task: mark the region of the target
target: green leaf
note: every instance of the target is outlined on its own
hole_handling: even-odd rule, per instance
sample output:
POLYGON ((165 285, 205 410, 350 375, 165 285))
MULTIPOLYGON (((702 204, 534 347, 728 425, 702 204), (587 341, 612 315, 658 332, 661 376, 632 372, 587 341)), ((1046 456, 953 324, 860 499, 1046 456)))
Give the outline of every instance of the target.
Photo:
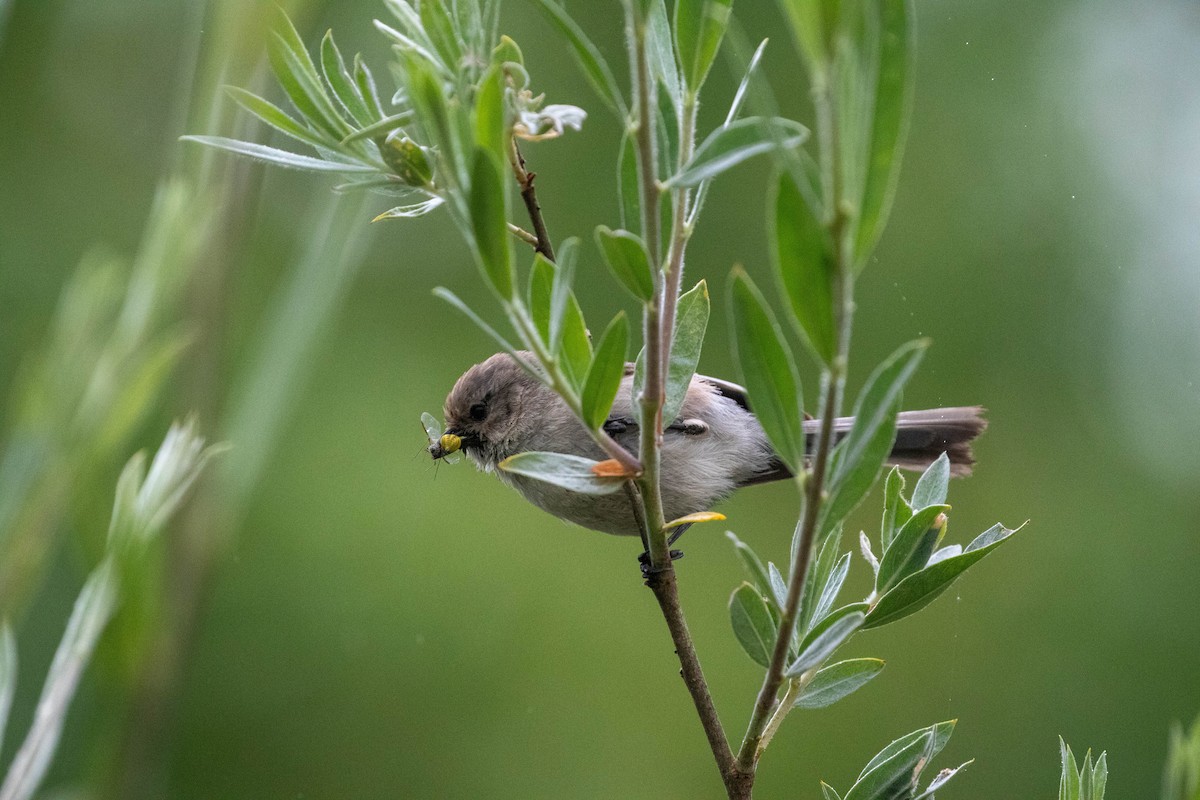
POLYGON ((215 136, 187 135, 179 138, 183 141, 189 141, 213 147, 268 163, 290 168, 313 171, 328 172, 353 173, 376 172, 377 168, 364 164, 320 159, 301 155, 259 144, 215 136))
POLYGON ((674 29, 678 59, 684 81, 692 92, 696 92, 704 82, 714 60, 729 22, 732 0, 675 0, 674 29))
POLYGON ((690 290, 679 297, 677 304, 672 343, 667 368, 663 417, 665 424, 670 424, 679 414, 699 361, 710 313, 710 301, 706 280, 701 280, 690 290))
POLYGON ((876 591, 882 595, 906 577, 926 566, 939 537, 941 526, 935 527, 937 518, 951 507, 944 505, 934 505, 918 510, 895 537, 881 559, 879 571, 876 580, 876 591))
POLYGON ((904 800, 912 796, 923 759, 927 761, 933 742, 934 732, 926 730, 923 734, 907 743, 863 774, 847 793, 844 800, 904 800))
POLYGON ((344 145, 366 139, 373 139, 381 137, 385 137, 401 128, 404 124, 412 121, 414 115, 411 110, 406 110, 400 113, 384 117, 346 136, 341 140, 340 144, 344 145))
POLYGON ((912 0, 884 0, 878 4, 881 15, 878 67, 866 179, 855 245, 856 262, 859 269, 865 264, 879 237, 892 203, 899 174, 899 168, 913 103, 913 84, 915 41, 912 0))
POLYGON ((619 490, 624 481, 621 477, 600 477, 592 469, 599 463, 582 457, 567 454, 531 451, 510 456, 499 463, 499 468, 511 474, 531 478, 564 488, 581 494, 598 495, 610 494, 619 490))
MULTIPOLYGON (((940 770, 924 792, 912 799, 914 800, 935 800, 934 793, 946 785, 951 779, 968 766, 973 763, 973 759, 953 768, 940 770)), ((1102 798, 1098 797, 1093 800, 1102 800, 1102 798)))
POLYGON ((438 154, 446 169, 440 173, 442 182, 448 178, 465 189, 470 183, 462 141, 453 121, 442 82, 433 72, 428 62, 414 56, 398 53, 399 61, 410 101, 429 145, 436 146, 438 154))
POLYGON ((627 132, 623 135, 618 162, 617 176, 620 201, 620 217, 622 226, 628 229, 641 223, 641 199, 639 187, 635 139, 627 132))
POLYGON ((824 800, 842 800, 840 795, 830 786, 822 781, 821 786, 824 800))
POLYGON ((945 747, 951 737, 956 726, 957 720, 950 720, 937 723, 931 726, 914 731, 895 740, 877 754, 872 759, 859 775, 859 781, 869 772, 891 758, 914 741, 921 740, 927 735, 932 734, 932 740, 927 759, 932 759, 945 747))
POLYGON ((821 362, 829 365, 834 358, 835 345, 833 285, 835 270, 832 245, 821 222, 805 200, 800 189, 789 172, 781 172, 773 205, 772 256, 785 293, 790 301, 792 310, 807 343, 821 362))
POLYGON ((1107 782, 1108 772, 1106 752, 1102 752, 1096 761, 1093 773, 1093 795, 1091 800, 1104 800, 1104 796, 1107 782))
POLYGON ((620 312, 612 321, 604 333, 598 345, 584 384, 581 396, 581 409, 584 420, 593 429, 600 429, 607 418, 624 374, 629 331, 628 320, 624 312, 620 312))
POLYGON ((278 30, 270 37, 268 48, 269 61, 280 84, 298 111, 314 125, 338 139, 350 131, 350 127, 338 113, 323 87, 315 66, 290 20, 281 12, 281 23, 278 30))
POLYGON ((825 519, 843 519, 857 506, 874 485, 895 441, 896 419, 904 387, 920 363, 928 344, 928 340, 919 340, 903 345, 873 371, 857 400, 854 411, 854 423, 845 440, 839 445, 830 485, 830 499, 824 511, 825 519))
POLYGON ((454 25, 446 8, 447 3, 424 0, 419 3, 419 12, 423 29, 436 49, 446 67, 452 70, 460 68, 463 55, 459 43, 459 37, 455 30, 454 25))
POLYGON ((653 270, 645 244, 638 236, 625 230, 614 231, 602 225, 595 229, 595 239, 606 263, 620 284, 639 300, 647 302, 653 298, 654 290, 653 270))
POLYGON ((314 133, 296 121, 285 112, 261 97, 235 86, 228 86, 224 89, 240 106, 267 124, 283 133, 304 143, 319 147, 329 147, 328 140, 314 133))
POLYGON ((599 96, 622 122, 628 114, 628 111, 613 73, 603 58, 598 48, 590 41, 576 22, 554 0, 533 0, 549 20, 568 41, 576 59, 599 96))
POLYGON ((533 266, 529 273, 527 303, 537 331, 542 341, 549 344, 551 340, 550 326, 551 314, 551 301, 555 278, 555 265, 539 253, 535 253, 533 266))
POLYGON ((798 122, 778 117, 748 117, 716 129, 699 145, 690 161, 666 182, 666 186, 693 186, 710 179, 754 156, 779 148, 793 148, 798 146, 808 137, 808 130, 798 122))
POLYGON ((788 589, 787 583, 777 567, 773 562, 768 562, 768 576, 770 583, 770 589, 776 601, 776 605, 781 609, 785 606, 788 589))
POLYGON ((947 454, 943 453, 929 466, 919 479, 914 489, 912 497, 912 508, 919 509, 932 505, 944 504, 947 498, 950 473, 950 464, 947 454))
POLYGON ((912 509, 902 494, 905 484, 905 480, 898 467, 893 467, 886 478, 884 491, 885 501, 883 517, 881 525, 881 541, 883 550, 886 551, 897 532, 912 517, 912 509))
MULTIPOLYGON (((558 249, 558 259, 555 265, 554 278, 551 297, 549 326, 551 351, 557 357, 563 346, 564 332, 568 321, 568 313, 572 299, 572 287, 579 246, 579 238, 573 237, 563 242, 558 249)), ((590 343, 588 357, 584 364, 585 371, 590 358, 590 343)), ((587 343, 586 327, 582 339, 587 343)), ((578 317, 582 325, 582 313, 578 317)), ((572 342, 572 348, 578 343, 572 342)))
POLYGON ((592 357, 592 348, 584 317, 574 293, 570 292, 564 316, 561 355, 568 376, 577 388, 581 388, 588 373, 592 357))
POLYGON ((370 111, 349 74, 342 56, 333 38, 332 31, 327 31, 322 41, 320 54, 322 70, 326 83, 346 112, 361 126, 368 126, 375 122, 376 118, 370 111))
MULTIPOLYGON (((476 98, 474 123, 476 140, 478 145, 493 154, 499 163, 504 163, 507 157, 507 141, 509 133, 504 100, 504 81, 502 69, 498 66, 492 66, 481 80, 476 98)), ((422 5, 439 5, 436 3, 423 3, 422 5)))
POLYGON ((826 56, 824 23, 819 0, 780 0, 800 52, 806 63, 810 78, 820 75, 825 71, 826 56))
POLYGON ((385 116, 382 103, 372 73, 361 57, 356 55, 354 65, 354 82, 374 116, 379 117, 385 116))
POLYGON ((867 603, 852 603, 834 611, 822 619, 806 634, 799 647, 797 658, 784 670, 787 677, 798 677, 805 672, 821 664, 839 647, 862 626, 868 607, 867 603))
MULTIPOLYGON (((819 604, 820 597, 838 560, 841 540, 841 530, 840 526, 831 530, 814 545, 818 548, 815 558, 810 561, 807 577, 803 586, 803 594, 797 629, 801 632, 807 632, 815 622, 823 618, 815 613, 819 604)), ((793 549, 798 544, 794 536, 793 549)), ((793 553, 793 564, 797 554, 793 553)), ((797 525, 797 536, 800 529, 797 525)))
POLYGON ((861 658, 842 661, 825 667, 818 671, 796 700, 794 706, 798 708, 813 709, 826 707, 849 695, 863 686, 879 674, 885 666, 885 662, 879 659, 861 658))
POLYGON ((1059 800, 1080 800, 1080 774, 1075 758, 1070 748, 1060 736, 1060 748, 1062 769, 1060 783, 1059 800))
POLYGON ((506 194, 500 166, 495 157, 488 151, 481 148, 476 150, 471 176, 469 207, 476 248, 476 255, 486 277, 494 289, 502 298, 513 299, 515 277, 507 225, 506 194))
POLYGON ((435 210, 445 203, 441 197, 430 197, 424 200, 415 203, 394 207, 376 216, 372 221, 397 218, 413 218, 425 215, 435 210))
POLYGON ((805 455, 805 436, 803 430, 803 411, 800 384, 791 352, 762 295, 743 271, 734 269, 731 290, 731 316, 734 320, 735 346, 734 360, 740 365, 754 411, 776 452, 793 474, 798 474, 805 455))
POLYGON ((763 39, 754 52, 748 62, 723 124, 727 126, 737 120, 746 99, 750 82, 758 67, 768 42, 767 38, 763 39))
POLYGON ((674 51, 670 21, 664 0, 650 0, 647 18, 647 54, 652 73, 666 90, 666 94, 676 109, 680 109, 683 101, 683 94, 674 51))
POLYGON ((899 620, 925 607, 949 587, 962 572, 985 556, 1009 538, 1015 531, 996 525, 978 537, 959 555, 943 559, 905 578, 880 598, 868 615, 864 628, 878 627, 899 620))
POLYGON ((17 674, 17 658, 16 643, 9 625, 6 621, 0 628, 0 745, 2 745, 15 690, 17 674))
POLYGON ((730 618, 735 636, 743 649, 751 659, 764 668, 769 666, 776 639, 777 632, 773 623, 765 600, 758 590, 748 583, 743 583, 732 593, 729 603, 730 618))
POLYGON ((819 599, 813 613, 813 619, 823 619, 833 607, 838 595, 847 576, 851 559, 850 553, 845 553, 834 565, 823 585, 819 599))
POLYGON ((726 535, 734 546, 736 553, 752 579, 754 585, 760 594, 773 599, 777 605, 780 605, 778 594, 774 592, 772 583, 762 562, 750 546, 741 540, 731 531, 727 531, 726 535))

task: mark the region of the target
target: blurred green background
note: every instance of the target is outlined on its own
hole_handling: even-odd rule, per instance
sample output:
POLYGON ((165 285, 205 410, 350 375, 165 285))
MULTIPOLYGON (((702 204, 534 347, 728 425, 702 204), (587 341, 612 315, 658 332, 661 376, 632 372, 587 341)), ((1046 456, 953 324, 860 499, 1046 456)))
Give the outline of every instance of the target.
MULTIPOLYGON (((339 266, 329 252, 317 256, 338 277, 308 280, 309 303, 282 300, 313 236, 335 180, 240 164, 175 141, 181 133, 215 133, 231 111, 214 86, 261 82, 269 4, 170 0, 15 0, 0 35, 0 394, 12 395, 23 359, 46 339, 61 290, 83 255, 99 245, 128 256, 135 251, 159 180, 172 171, 216 179, 222 224, 202 252, 177 317, 193 336, 165 394, 124 447, 73 482, 50 564, 14 616, 23 660, 13 723, 0 763, 6 763, 28 722, 41 680, 106 520, 116 474, 131 451, 157 444, 168 420, 196 408, 208 435, 234 439, 223 474, 233 490, 204 492, 178 526, 203 555, 167 548, 160 594, 186 602, 164 669, 147 667, 164 645, 123 617, 85 680, 47 789, 82 788, 95 797, 253 798, 496 797, 720 797, 722 792, 653 599, 637 579, 635 543, 566 527, 468 466, 432 466, 417 416, 439 408, 455 377, 491 352, 489 342, 429 293, 442 283, 481 307, 489 302, 467 251, 444 216, 368 225, 388 197, 344 210, 333 225, 366 249, 339 266), (267 331, 275 307, 296 338, 313 337, 292 384, 272 374, 267 331)), ((832 709, 795 713, 763 760, 761 797, 816 797, 818 778, 847 787, 867 759, 894 736, 944 718, 961 720, 941 766, 977 758, 947 795, 987 799, 1053 796, 1058 777, 1056 736, 1109 752, 1111 797, 1156 797, 1169 722, 1200 712, 1200 82, 1200 7, 1194 2, 920 0, 916 113, 893 218, 860 286, 851 388, 897 344, 922 334, 936 342, 906 397, 907 407, 984 403, 991 419, 975 476, 952 485, 953 540, 964 541, 997 521, 1029 526, 922 614, 855 639, 852 651, 889 660, 882 677, 832 709)), ((536 85, 553 102, 578 103, 593 112, 582 132, 526 148, 553 237, 583 236, 618 219, 612 179, 619 133, 531 3, 508 0, 501 27, 521 44, 536 85)), ((731 736, 740 736, 760 675, 730 636, 725 601, 743 574, 719 528, 691 532, 680 568, 683 599, 712 690, 731 736)), ((764 160, 716 183, 690 252, 689 279, 708 278, 718 300, 701 371, 732 376, 724 306, 725 278, 735 262, 766 282, 764 160)), ((381 2, 287 3, 310 46, 331 26, 345 51, 363 50, 389 92, 385 46, 369 20, 386 15, 381 2)), ((730 528, 768 558, 785 559, 797 500, 789 485, 749 489, 723 506, 730 528)), ((739 0, 734 11, 750 41, 773 35, 765 71, 789 114, 806 119, 805 83, 773 3, 739 0)), ((617 67, 623 67, 617 2, 566 3, 617 67)), ((579 294, 590 319, 605 319, 624 303, 588 245, 579 294)), ((720 63, 708 89, 701 130, 720 121, 736 80, 720 63)), ((875 496, 856 515, 862 528, 875 530, 875 496)))

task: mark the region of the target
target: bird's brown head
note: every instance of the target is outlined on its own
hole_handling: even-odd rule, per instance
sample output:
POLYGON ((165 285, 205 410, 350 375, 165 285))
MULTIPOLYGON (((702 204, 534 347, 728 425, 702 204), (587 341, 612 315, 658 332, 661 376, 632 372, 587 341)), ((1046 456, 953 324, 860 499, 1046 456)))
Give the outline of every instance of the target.
POLYGON ((431 444, 429 450, 435 460, 461 449, 482 469, 492 469, 499 461, 517 451, 527 427, 535 421, 524 413, 526 405, 540 387, 539 383, 515 362, 511 356, 501 353, 473 366, 460 377, 447 397, 444 405, 445 431, 440 440, 431 444))

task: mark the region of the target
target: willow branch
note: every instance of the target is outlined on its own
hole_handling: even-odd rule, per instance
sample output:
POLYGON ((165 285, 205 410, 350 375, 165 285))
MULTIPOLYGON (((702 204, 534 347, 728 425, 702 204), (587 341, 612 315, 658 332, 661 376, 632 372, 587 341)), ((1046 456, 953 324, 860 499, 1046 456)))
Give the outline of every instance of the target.
POLYGON ((526 170, 526 163, 514 137, 509 136, 509 161, 520 188, 520 192, 533 228, 533 244, 535 251, 540 253, 552 262, 556 261, 553 248, 536 194, 535 183, 536 173, 526 170))

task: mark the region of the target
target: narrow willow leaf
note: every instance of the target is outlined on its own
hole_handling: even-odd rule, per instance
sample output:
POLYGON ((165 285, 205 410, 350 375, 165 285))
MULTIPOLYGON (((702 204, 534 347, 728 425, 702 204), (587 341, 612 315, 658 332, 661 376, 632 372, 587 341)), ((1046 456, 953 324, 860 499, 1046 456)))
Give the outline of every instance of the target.
POLYGON ((821 76, 825 71, 826 54, 824 22, 820 3, 815 0, 781 0, 781 4, 792 29, 792 33, 806 64, 810 77, 821 76))
MULTIPOLYGON (((575 236, 563 241, 558 250, 558 259, 555 265, 554 281, 552 289, 550 309, 550 345, 552 354, 557 357, 561 350, 565 325, 572 296, 572 289, 575 266, 578 257, 579 241, 575 236)), ((584 328, 584 339, 586 340, 586 328, 584 328)))
POLYGON ((737 120, 746 99, 751 79, 755 73, 768 43, 768 39, 763 39, 752 55, 746 67, 723 124, 727 126, 737 120))
POLYGON ((730 618, 735 636, 743 649, 751 659, 764 668, 769 665, 776 639, 776 630, 763 595, 754 587, 748 583, 744 583, 732 593, 729 603, 730 618))
POLYGON ((322 84, 314 64, 294 28, 284 14, 284 24, 270 39, 268 50, 269 60, 279 82, 294 105, 312 124, 338 139, 350 132, 350 127, 337 111, 322 84))
POLYGON ((590 368, 592 356, 592 348, 590 338, 584 317, 574 293, 570 292, 564 316, 561 352, 563 365, 567 368, 567 374, 576 388, 581 388, 590 368))
POLYGON ((674 22, 676 49, 683 79, 692 92, 698 91, 708 74, 728 25, 731 12, 732 0, 676 0, 674 22))
POLYGON ((366 164, 327 160, 301 155, 259 144, 215 136, 185 135, 180 140, 194 142, 252 158, 257 160, 290 168, 313 171, 349 173, 365 173, 378 171, 375 167, 366 164))
POLYGON ((500 462, 499 468, 508 473, 538 480, 583 494, 598 495, 609 494, 619 490, 624 482, 623 478, 600 477, 594 470, 598 463, 589 459, 567 454, 531 451, 513 455, 500 462))
POLYGON ((692 160, 666 182, 666 186, 693 186, 710 179, 754 156, 779 148, 788 149, 798 147, 808 137, 808 131, 802 124, 783 118, 751 117, 735 121, 714 131, 698 146, 692 160))
POLYGON ((1108 772, 1106 752, 1102 752, 1096 762, 1093 774, 1093 795, 1092 800, 1104 800, 1104 796, 1107 782, 1108 772))
POLYGON ((881 541, 884 552, 886 551, 898 530, 912 517, 912 508, 904 498, 903 491, 905 484, 905 480, 898 467, 893 467, 886 478, 884 491, 885 503, 883 517, 881 524, 881 541))
POLYGON ((474 163, 468 164, 459 132, 453 122, 442 82, 434 73, 426 61, 415 57, 405 57, 401 54, 400 63, 406 87, 418 120, 430 145, 436 146, 440 159, 446 167, 442 174, 442 179, 450 178, 465 189, 470 183, 468 167, 474 168, 474 163))
POLYGON ((536 4, 543 12, 551 23, 567 38, 573 53, 593 87, 604 102, 620 120, 624 121, 628 111, 613 73, 603 58, 599 50, 587 37, 579 26, 555 0, 535 0, 536 4))
POLYGON ((910 575, 926 566, 939 537, 940 527, 935 527, 937 518, 951 507, 945 505, 934 505, 917 511, 896 536, 882 557, 876 583, 876 591, 882 594, 910 575))
POLYGON ((701 280, 690 290, 678 298, 671 348, 668 361, 663 412, 664 424, 669 424, 678 417, 699 361, 710 314, 710 300, 706 280, 701 280))
POLYGON ((860 774, 858 778, 860 780, 869 772, 915 741, 923 738, 928 734, 932 734, 932 741, 928 758, 933 758, 945 747, 952 735, 957 723, 956 719, 937 723, 931 726, 914 731, 895 740, 873 757, 860 774))
POLYGON ((878 627, 896 621, 916 612, 930 603, 949 587, 966 569, 981 559, 1009 538, 1015 531, 997 525, 978 537, 960 555, 947 558, 910 575, 881 597, 868 615, 864 628, 878 627))
POLYGON ((430 197, 425 200, 415 203, 398 206, 381 213, 371 220, 373 222, 387 219, 404 218, 413 218, 425 215, 438 208, 446 202, 440 197, 430 197))
POLYGON ((828 659, 842 644, 862 626, 868 607, 867 603, 853 603, 833 611, 814 625, 801 641, 796 659, 784 670, 787 677, 797 677, 828 659))
POLYGON ((731 531, 727 531, 726 535, 734 547, 736 553, 749 574, 755 587, 761 595, 773 598, 778 606, 778 595, 773 591, 771 581, 762 562, 752 548, 740 539, 731 531))
POLYGON ((950 464, 947 454, 943 453, 928 467, 919 479, 914 489, 912 497, 912 508, 920 509, 930 505, 944 504, 947 498, 950 473, 950 464))
POLYGON ((550 330, 551 310, 551 301, 555 277, 555 266, 540 253, 535 253, 533 266, 529 273, 527 296, 527 303, 536 329, 542 341, 549 345, 551 338, 550 330))
POLYGON ((419 10, 422 26, 443 62, 451 70, 458 69, 463 56, 459 43, 459 36, 447 10, 447 4, 442 2, 419 2, 419 10))
POLYGON ((830 786, 822 781, 821 786, 824 800, 842 800, 841 796, 830 786))
POLYGON ((614 231, 602 225, 595 229, 595 239, 608 267, 620 284, 636 298, 647 303, 654 295, 654 282, 653 271, 645 244, 638 236, 625 230, 614 231))
POLYGON ((618 162, 617 176, 620 201, 620 216, 622 227, 630 230, 641 223, 641 196, 639 190, 635 140, 627 131, 623 137, 618 162))
POLYGON ((372 73, 360 56, 356 56, 354 66, 354 82, 374 116, 380 118, 386 116, 383 109, 383 105, 372 73))
POLYGON ((821 222, 804 198, 802 192, 789 172, 780 174, 773 204, 772 256, 785 293, 789 299, 795 319, 808 345, 822 363, 829 364, 833 361, 835 346, 833 281, 835 273, 833 247, 821 222))
POLYGON ((228 86, 224 89, 240 106, 267 124, 285 134, 304 143, 319 147, 329 147, 329 140, 314 133, 302 125, 272 103, 250 92, 235 86, 228 86))
POLYGON ((923 759, 927 759, 932 746, 933 731, 927 731, 879 762, 859 778, 845 796, 845 800, 898 800, 909 797, 914 793, 916 779, 923 759))
MULTIPOLYGON (((477 144, 494 155, 499 163, 505 163, 507 156, 507 142, 509 133, 504 100, 504 83, 503 70, 498 66, 492 66, 481 80, 477 94, 474 112, 475 135, 477 144)), ((423 5, 438 5, 435 3, 423 3, 423 5)))
MULTIPOLYGON (((838 560, 841 541, 841 527, 838 526, 831 530, 815 545, 818 549, 815 557, 810 562, 808 574, 803 587, 803 594, 799 616, 798 629, 803 634, 822 618, 815 613, 819 604, 820 596, 838 560)), ((797 544, 793 540, 793 548, 797 544)))
POLYGON ((624 312, 620 312, 607 327, 598 345, 581 392, 581 409, 584 420, 592 429, 600 429, 607 418, 624 374, 629 333, 629 322, 624 312))
POLYGON ((826 707, 856 691, 878 675, 884 668, 885 662, 879 659, 867 658, 845 660, 820 669, 795 701, 794 706, 798 708, 812 709, 826 707))
POLYGON ((865 187, 855 246, 856 262, 859 269, 865 264, 886 221, 894 195, 913 102, 914 45, 913 0, 885 0, 878 4, 881 15, 878 67, 875 83, 875 95, 865 187))
POLYGON ((384 117, 348 135, 341 140, 340 144, 349 144, 360 140, 384 137, 400 128, 405 124, 411 122, 414 117, 412 110, 406 110, 400 113, 384 117))
POLYGON ((665 87, 666 94, 675 109, 681 109, 683 101, 683 91, 676 62, 670 21, 664 0, 650 0, 647 18, 647 53, 652 73, 657 80, 665 87))
POLYGON ((327 31, 322 40, 320 53, 322 73, 328 86, 343 108, 360 127, 372 124, 376 119, 371 113, 349 74, 344 60, 333 38, 332 31, 327 31))
POLYGON ((927 340, 918 340, 903 345, 873 371, 857 400, 854 411, 854 423, 845 440, 839 445, 837 460, 830 483, 830 500, 824 512, 827 519, 843 519, 858 505, 875 483, 895 440, 896 420, 903 389, 921 361, 928 344, 927 340))
POLYGON ((471 175, 469 206, 478 259, 486 277, 494 289, 502 298, 509 299, 513 298, 515 278, 507 226, 506 193, 501 168, 494 155, 481 148, 476 150, 471 175))
POLYGON ((772 562, 768 562, 768 576, 770 583, 770 589, 774 596, 776 603, 779 608, 783 608, 786 604, 786 599, 788 592, 788 586, 777 566, 772 562))
POLYGON ((801 390, 792 354, 762 295, 743 271, 734 269, 731 291, 731 316, 734 320, 735 344, 734 360, 739 363, 755 413, 779 456, 794 474, 798 474, 804 458, 805 444, 801 390))
MULTIPOLYGON (((973 759, 959 765, 958 767, 941 770, 931 782, 924 792, 912 799, 914 800, 935 800, 934 793, 946 785, 955 776, 968 766, 972 764, 974 760, 973 759)), ((1103 800, 1102 796, 1096 796, 1091 800, 1103 800)))
POLYGON ((850 553, 846 552, 834 565, 823 585, 819 599, 813 613, 813 619, 823 619, 829 612, 833 608, 848 573, 851 559, 850 553))
POLYGON ((1059 800, 1080 800, 1080 776, 1076 761, 1071 749, 1060 736, 1060 748, 1062 769, 1060 783, 1059 800))
POLYGON ((17 658, 16 643, 9 625, 6 621, 0 629, 0 745, 2 745, 15 690, 17 674, 17 658))

